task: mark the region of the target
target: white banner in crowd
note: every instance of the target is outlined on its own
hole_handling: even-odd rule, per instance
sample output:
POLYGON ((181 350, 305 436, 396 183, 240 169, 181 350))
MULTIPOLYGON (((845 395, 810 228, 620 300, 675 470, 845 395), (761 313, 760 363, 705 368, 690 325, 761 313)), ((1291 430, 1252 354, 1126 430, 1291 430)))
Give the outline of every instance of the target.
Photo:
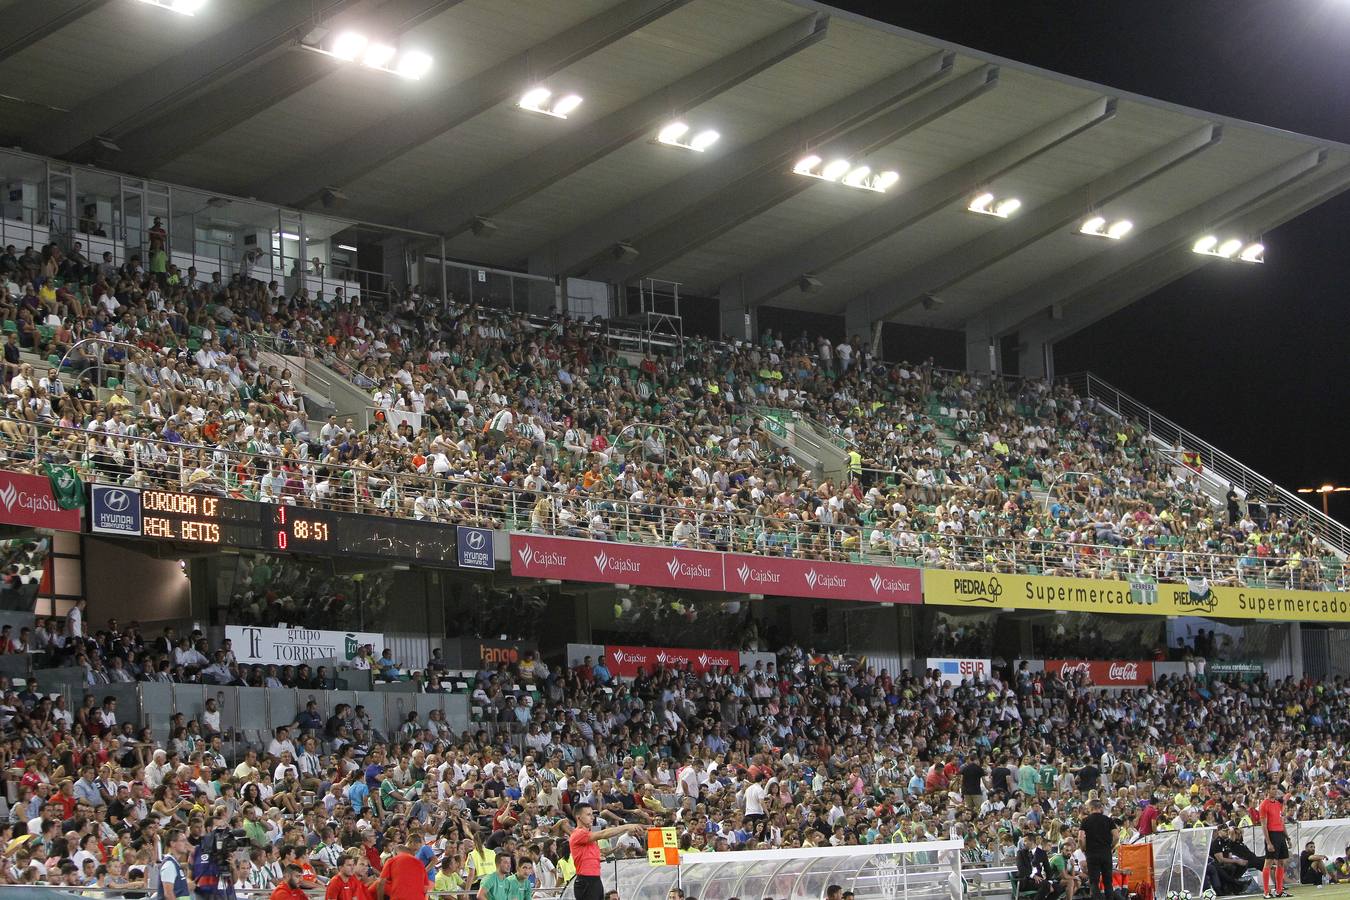
POLYGON ((988 679, 991 674, 991 659, 943 658, 927 658, 926 665, 927 670, 938 670, 943 682, 958 685, 963 681, 977 682, 988 679))
POLYGON ((384 635, 376 633, 332 631, 298 628, 267 628, 251 626, 226 626, 226 636, 232 643, 232 649, 238 661, 244 664, 299 664, 311 659, 334 658, 341 661, 354 658, 359 648, 369 643, 377 655, 383 650, 384 635))

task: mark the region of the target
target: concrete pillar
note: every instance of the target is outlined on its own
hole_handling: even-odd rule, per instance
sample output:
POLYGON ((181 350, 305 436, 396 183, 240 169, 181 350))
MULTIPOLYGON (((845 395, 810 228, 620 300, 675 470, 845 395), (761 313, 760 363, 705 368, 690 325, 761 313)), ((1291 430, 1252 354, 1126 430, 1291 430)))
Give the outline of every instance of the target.
POLYGON ((978 373, 999 372, 1000 364, 998 357, 998 340, 989 331, 984 320, 966 322, 965 330, 966 344, 966 367, 968 371, 978 373))
POLYGON ((875 341, 875 336, 882 321, 873 312, 873 305, 869 296, 865 295, 853 299, 846 306, 844 312, 845 337, 851 339, 854 334, 861 336, 871 344, 875 341))
POLYGON ((1051 379, 1055 377, 1054 364, 1054 327, 1060 323, 1047 318, 1044 322, 1038 321, 1024 326, 1018 331, 1017 336, 1020 348, 1019 359, 1019 374, 1026 377, 1051 379))
POLYGON ((731 282, 722 287, 719 300, 719 333, 733 340, 754 341, 757 331, 757 317, 755 308, 747 306, 739 282, 731 282))

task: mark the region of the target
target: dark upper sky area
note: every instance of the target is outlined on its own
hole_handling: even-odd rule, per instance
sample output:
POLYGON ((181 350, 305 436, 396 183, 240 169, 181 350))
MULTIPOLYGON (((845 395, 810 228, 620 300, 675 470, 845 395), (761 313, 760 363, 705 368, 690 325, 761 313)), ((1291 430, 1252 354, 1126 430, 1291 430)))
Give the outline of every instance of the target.
MULTIPOLYGON (((1210 265, 1064 341, 1056 347, 1057 374, 1090 370, 1287 488, 1350 482, 1350 426, 1341 409, 1350 372, 1350 320, 1345 309, 1350 257, 1345 229, 1350 220, 1350 191, 1264 236, 1268 262, 1263 266, 1210 265)), ((1350 0, 897 0, 882 2, 837 1, 834 6, 954 43, 1124 90, 1248 121, 1350 143, 1350 0)), ((1332 498, 1331 514, 1350 522, 1349 492, 1332 498)))

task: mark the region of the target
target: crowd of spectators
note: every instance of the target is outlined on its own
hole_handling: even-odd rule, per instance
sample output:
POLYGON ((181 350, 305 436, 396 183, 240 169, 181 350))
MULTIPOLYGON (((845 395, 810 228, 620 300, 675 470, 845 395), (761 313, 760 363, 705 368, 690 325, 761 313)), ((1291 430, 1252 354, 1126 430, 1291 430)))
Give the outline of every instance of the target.
POLYGON ((1218 585, 1251 578, 1314 589, 1342 579, 1341 567, 1288 511, 1214 500, 1202 490, 1198 474, 1150 442, 1142 428, 1059 385, 938 370, 932 363, 883 365, 858 338, 838 343, 764 332, 754 344, 687 340, 667 354, 622 355, 596 325, 558 318, 541 321, 436 299, 415 288, 377 305, 361 297, 286 295, 276 284, 175 269, 148 273, 137 259, 121 266, 69 257, 52 244, 39 252, 0 255, 9 300, 0 306, 10 332, 5 352, 6 412, 0 422, 4 466, 33 469, 46 459, 73 461, 88 477, 130 483, 159 483, 257 498, 578 536, 835 559, 896 558, 936 567, 1173 579, 1199 575, 1218 585), (370 393, 371 423, 336 416, 310 423, 305 388, 272 350, 319 357, 370 393), (832 480, 806 471, 763 428, 764 415, 811 420, 849 454, 848 472, 832 480), (21 348, 49 358, 43 373, 22 360, 21 348))
MULTIPOLYGON (((211 700, 196 720, 174 714, 166 741, 122 717, 115 701, 92 689, 74 711, 29 685, 4 688, 0 710, 8 799, 0 808, 8 829, 0 881, 144 890, 179 828, 192 846, 221 827, 241 830, 247 841, 229 876, 241 887, 270 892, 296 864, 301 884, 319 885, 342 871, 371 879, 399 846, 411 848, 437 890, 470 893, 493 870, 518 873, 540 889, 555 888, 573 874, 566 840, 582 803, 594 806, 599 825, 675 826, 683 852, 870 844, 958 837, 966 865, 1023 868, 1048 879, 1044 896, 1056 895, 1075 877, 1076 837, 1090 802, 1098 800, 1128 842, 1160 830, 1215 826, 1237 828, 1216 847, 1233 869, 1210 873, 1211 884, 1237 891, 1245 867, 1230 862, 1251 839, 1256 807, 1273 792, 1291 823, 1350 815, 1345 744, 1350 725, 1350 682, 1165 678, 1146 690, 1102 692, 1077 679, 1013 664, 981 683, 946 683, 938 672, 890 673, 787 646, 773 663, 703 674, 658 668, 629 681, 616 679, 599 659, 564 668, 533 658, 476 673, 473 698, 495 722, 457 733, 441 716, 412 713, 392 728, 343 703, 324 711, 312 703, 260 747, 237 742, 211 700)), ((613 857, 645 857, 645 834, 630 828, 603 842, 613 857)), ((1327 879, 1348 874, 1338 848, 1324 848, 1327 879)))

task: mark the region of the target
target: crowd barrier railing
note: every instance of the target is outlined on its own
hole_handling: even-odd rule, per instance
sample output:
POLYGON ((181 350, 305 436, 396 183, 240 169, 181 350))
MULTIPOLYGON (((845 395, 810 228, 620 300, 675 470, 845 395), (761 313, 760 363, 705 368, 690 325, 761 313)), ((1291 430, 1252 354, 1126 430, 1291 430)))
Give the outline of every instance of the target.
POLYGON ((1065 576, 1170 581, 1206 578, 1210 583, 1319 590, 1334 589, 1319 560, 1230 555, 1174 549, 1063 542, 971 534, 904 531, 854 523, 824 524, 726 507, 670 506, 596 496, 577 489, 564 495, 413 472, 398 472, 306 457, 304 453, 280 456, 20 420, 0 418, 0 467, 40 471, 43 460, 73 463, 87 480, 128 486, 235 496, 262 501, 570 537, 849 562, 999 573, 1039 573, 1065 576), (694 525, 689 540, 677 540, 677 527, 682 521, 694 525))

